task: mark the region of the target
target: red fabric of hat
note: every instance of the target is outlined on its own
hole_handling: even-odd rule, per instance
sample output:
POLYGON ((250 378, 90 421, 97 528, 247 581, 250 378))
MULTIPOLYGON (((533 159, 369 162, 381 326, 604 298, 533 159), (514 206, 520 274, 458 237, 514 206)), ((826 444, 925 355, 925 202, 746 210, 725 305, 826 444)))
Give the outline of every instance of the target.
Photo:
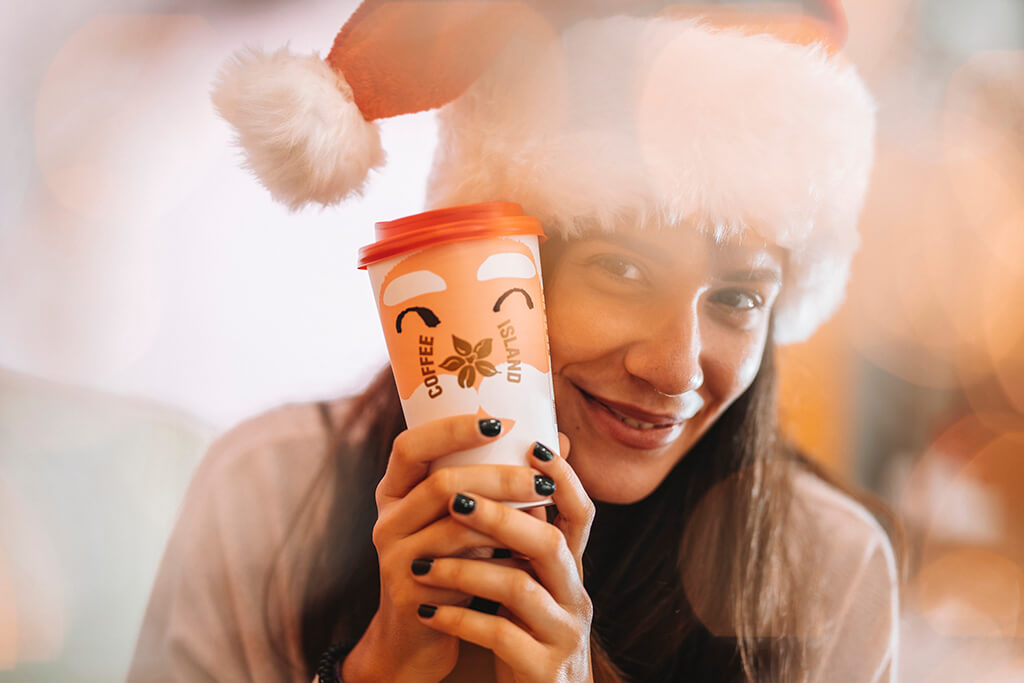
POLYGON ((845 36, 845 24, 838 0, 817 0, 812 9, 819 18, 810 20, 794 3, 786 3, 782 12, 750 12, 751 5, 724 6, 664 5, 659 2, 550 3, 539 0, 528 2, 480 0, 365 0, 339 31, 328 57, 294 55, 283 49, 270 53, 254 49, 241 50, 222 68, 212 96, 219 113, 235 127, 246 164, 277 199, 295 210, 310 204, 331 205, 361 192, 369 171, 385 163, 376 120, 440 107, 459 97, 488 67, 514 37, 539 31, 555 34, 561 24, 597 15, 659 8, 668 14, 700 15, 710 23, 772 33, 792 42, 822 42, 835 51, 845 36))

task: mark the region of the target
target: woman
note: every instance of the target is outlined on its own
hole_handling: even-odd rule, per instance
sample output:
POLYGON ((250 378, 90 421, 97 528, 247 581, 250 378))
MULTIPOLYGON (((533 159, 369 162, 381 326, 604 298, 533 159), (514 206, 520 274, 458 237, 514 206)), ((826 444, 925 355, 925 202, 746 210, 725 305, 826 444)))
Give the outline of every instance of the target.
MULTIPOLYGON (((527 467, 459 467, 426 472, 435 458, 501 438, 501 422, 460 415, 406 430, 392 378, 387 370, 357 399, 318 406, 293 406, 250 421, 220 440, 199 470, 160 571, 130 677, 235 680, 437 681, 894 680, 896 668, 896 575, 890 542, 877 520, 781 442, 775 416, 774 343, 805 338, 841 301, 871 154, 872 105, 853 70, 791 35, 715 28, 676 18, 610 17, 528 31, 533 15, 518 19, 484 71, 442 113, 440 143, 428 199, 436 207, 502 198, 520 202, 550 233, 542 253, 559 444, 535 444, 527 467), (555 505, 546 511, 512 509, 496 500, 536 501, 550 495, 555 505)), ((328 63, 344 63, 349 97, 364 113, 350 58, 336 57, 364 22, 395 28, 394 17, 377 18, 363 6, 342 32, 328 63)), ((336 187, 286 199, 294 205, 346 193, 336 187)))

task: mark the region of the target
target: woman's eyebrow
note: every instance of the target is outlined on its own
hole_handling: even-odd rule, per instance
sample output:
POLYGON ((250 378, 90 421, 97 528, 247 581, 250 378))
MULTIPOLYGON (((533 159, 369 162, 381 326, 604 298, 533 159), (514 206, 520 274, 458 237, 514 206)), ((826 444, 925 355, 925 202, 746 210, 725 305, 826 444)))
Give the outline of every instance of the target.
POLYGON ((672 266, 672 261, 670 257, 666 255, 664 246, 649 243, 626 234, 597 235, 596 239, 603 239, 635 252, 661 265, 668 266, 672 266))
POLYGON ((780 270, 773 268, 747 268, 729 271, 721 274, 719 279, 730 281, 753 281, 764 282, 772 284, 781 284, 782 279, 780 270))

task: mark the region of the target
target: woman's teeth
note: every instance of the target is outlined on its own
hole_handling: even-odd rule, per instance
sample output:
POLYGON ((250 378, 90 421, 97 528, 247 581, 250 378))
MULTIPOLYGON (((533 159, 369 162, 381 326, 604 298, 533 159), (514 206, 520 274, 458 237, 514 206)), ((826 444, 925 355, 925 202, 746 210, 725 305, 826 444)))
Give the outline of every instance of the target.
POLYGON ((618 412, 606 405, 600 404, 604 407, 619 420, 628 426, 642 430, 649 430, 659 427, 659 425, 643 422, 624 415, 618 412))

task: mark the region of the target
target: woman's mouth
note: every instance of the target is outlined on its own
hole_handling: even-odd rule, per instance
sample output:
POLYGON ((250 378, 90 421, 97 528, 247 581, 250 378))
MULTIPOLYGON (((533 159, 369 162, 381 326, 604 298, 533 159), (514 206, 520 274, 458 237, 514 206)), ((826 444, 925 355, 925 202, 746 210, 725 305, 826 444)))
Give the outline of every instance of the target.
POLYGON ((592 424, 609 438, 631 448, 646 450, 661 448, 675 441, 680 436, 686 419, 652 415, 636 409, 626 409, 635 414, 626 414, 620 404, 612 405, 587 393, 577 387, 584 400, 584 406, 592 424))
POLYGON ((626 415, 616 410, 607 404, 595 399, 594 400, 599 404, 606 409, 626 425, 637 429, 646 430, 658 428, 669 427, 676 423, 660 424, 655 424, 641 421, 626 415))

